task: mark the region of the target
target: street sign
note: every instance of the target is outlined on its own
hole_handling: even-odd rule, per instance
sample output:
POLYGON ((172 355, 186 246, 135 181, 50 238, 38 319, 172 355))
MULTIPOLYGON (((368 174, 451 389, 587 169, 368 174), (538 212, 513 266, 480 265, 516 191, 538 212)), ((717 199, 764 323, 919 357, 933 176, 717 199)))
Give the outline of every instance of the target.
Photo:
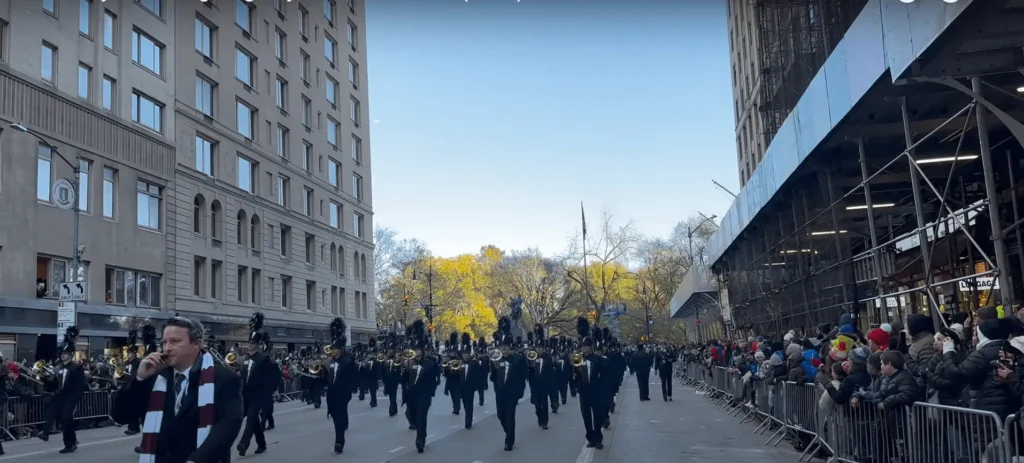
POLYGON ((74 188, 71 182, 64 178, 60 178, 55 183, 52 189, 52 194, 56 206, 61 209, 67 210, 73 208, 76 200, 74 188))
POLYGON ((59 286, 59 301, 64 302, 82 302, 86 301, 86 282, 77 282, 75 283, 61 283, 59 286))
POLYGON ((67 328, 76 325, 77 313, 77 302, 61 302, 58 307, 57 322, 57 341, 58 347, 63 344, 67 328))

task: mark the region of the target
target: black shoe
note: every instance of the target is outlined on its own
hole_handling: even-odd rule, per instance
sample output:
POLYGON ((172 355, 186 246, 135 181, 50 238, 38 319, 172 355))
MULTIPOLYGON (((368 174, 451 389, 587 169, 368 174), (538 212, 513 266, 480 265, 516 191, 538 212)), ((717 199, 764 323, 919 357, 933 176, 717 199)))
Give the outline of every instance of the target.
POLYGON ((669 401, 673 401, 673 399, 670 395, 668 399, 669 401))
POLYGON ((558 413, 558 409, 557 408, 553 408, 552 411, 553 414, 557 414, 558 413))
POLYGON ((47 432, 43 431, 38 431, 40 432, 37 432, 35 437, 45 442, 49 442, 49 435, 47 432))
POLYGON ((343 453, 343 445, 339 444, 334 444, 333 451, 335 454, 339 454, 343 453))
POLYGON ((461 413, 457 410, 453 410, 452 413, 454 415, 458 415, 461 413))
POLYGON ((269 426, 264 429, 264 431, 269 431, 275 429, 275 426, 269 426))
POLYGON ((411 430, 415 430, 416 428, 416 426, 414 425, 409 425, 408 429, 411 430))
POLYGON ((508 444, 507 443, 504 447, 504 450, 507 451, 511 451, 513 447, 512 445, 508 444))
POLYGON ((244 457, 246 453, 247 449, 247 447, 240 443, 236 446, 236 450, 237 450, 240 457, 244 457))
POLYGON ((563 405, 565 405, 567 403, 566 400, 562 400, 561 403, 563 405))
POLYGON ((595 446, 595 444, 591 442, 587 442, 586 447, 590 448, 594 448, 595 446))
POLYGON ((482 401, 480 401, 479 404, 479 406, 484 406, 484 402, 482 401))
POLYGON ((599 450, 603 449, 604 448, 602 443, 597 443, 596 445, 595 443, 595 448, 599 450))
POLYGON ((543 430, 547 430, 548 428, 548 426, 546 425, 541 425, 541 427, 543 430))
POLYGON ((125 436, 126 435, 132 435, 137 434, 141 431, 132 429, 128 429, 124 431, 125 436))
POLYGON ((470 423, 465 425, 465 429, 472 429, 472 423, 470 423))
POLYGON ((58 452, 61 454, 66 454, 75 452, 77 449, 77 445, 72 445, 74 446, 66 446, 58 452))
POLYGON ((143 453, 142 452, 141 446, 136 446, 134 449, 135 453, 139 454, 143 453))
POLYGON ((259 447, 255 450, 254 454, 261 454, 266 452, 268 447, 264 446, 263 447, 259 447))
POLYGON ((389 417, 393 417, 397 415, 397 412, 389 412, 389 417))
POLYGON ((424 451, 424 446, 422 445, 417 445, 416 448, 418 453, 423 453, 424 451))

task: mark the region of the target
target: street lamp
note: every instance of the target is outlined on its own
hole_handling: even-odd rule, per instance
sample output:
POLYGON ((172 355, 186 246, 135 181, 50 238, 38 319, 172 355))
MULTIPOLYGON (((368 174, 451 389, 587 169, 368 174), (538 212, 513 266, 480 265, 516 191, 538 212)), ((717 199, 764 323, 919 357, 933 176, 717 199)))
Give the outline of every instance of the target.
MULTIPOLYGON (((72 255, 73 261, 73 282, 79 282, 79 274, 80 261, 79 232, 80 212, 79 181, 81 170, 78 162, 73 163, 63 156, 55 146, 38 134, 21 124, 13 123, 9 127, 13 129, 33 136, 45 145, 73 170, 73 177, 70 179, 65 179, 71 183, 74 196, 72 210, 74 215, 73 236, 73 251, 72 255)), ((80 160, 76 155, 76 161, 80 160)))
POLYGON ((717 216, 713 215, 709 217, 703 215, 703 214, 699 212, 698 213, 704 219, 694 227, 687 226, 687 237, 689 252, 690 263, 691 269, 693 266, 694 257, 693 246, 693 234, 700 229, 700 227, 709 222, 714 225, 714 221, 717 216))
MULTIPOLYGON (((428 280, 428 304, 424 308, 428 321, 428 325, 433 326, 433 310, 435 306, 433 302, 432 275, 433 277, 433 262, 431 261, 429 265, 429 269, 427 274, 428 280)), ((413 282, 418 280, 417 275, 418 271, 414 270, 413 273, 412 278, 413 282)))

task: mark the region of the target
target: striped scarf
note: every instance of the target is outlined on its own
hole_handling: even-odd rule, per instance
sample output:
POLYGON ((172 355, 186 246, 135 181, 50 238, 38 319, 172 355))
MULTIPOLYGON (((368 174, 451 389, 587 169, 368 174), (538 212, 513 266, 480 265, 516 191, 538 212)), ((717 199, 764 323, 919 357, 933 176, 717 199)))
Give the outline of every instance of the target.
MULTIPOLYGON (((158 444, 158 438, 163 420, 166 396, 168 392, 168 381, 166 377, 158 374, 153 388, 143 426, 143 433, 139 463, 155 463, 158 444)), ((208 436, 214 420, 214 358, 207 352, 203 352, 199 381, 198 393, 199 419, 196 444, 197 448, 202 445, 208 436)))

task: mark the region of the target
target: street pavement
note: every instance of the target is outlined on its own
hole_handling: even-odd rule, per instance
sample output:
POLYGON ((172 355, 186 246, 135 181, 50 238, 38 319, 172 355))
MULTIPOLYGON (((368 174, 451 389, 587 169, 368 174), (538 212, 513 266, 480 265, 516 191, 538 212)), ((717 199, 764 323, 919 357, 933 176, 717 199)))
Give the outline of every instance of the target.
MULTIPOLYGON (((439 390, 430 409, 426 452, 418 455, 414 445, 415 432, 410 430, 402 412, 392 418, 387 416, 387 400, 380 400, 378 407, 370 409, 368 401, 353 400, 350 405, 350 424, 345 452, 338 457, 332 453, 333 430, 324 407, 318 410, 299 402, 278 403, 275 408, 275 429, 267 432, 269 451, 261 455, 250 455, 241 459, 233 452, 233 461, 263 462, 339 460, 366 463, 472 463, 539 462, 566 463, 689 462, 720 460, 735 463, 792 463, 799 455, 781 444, 778 448, 762 446, 765 437, 752 435, 754 427, 748 424, 740 425, 738 417, 731 417, 690 388, 676 385, 674 402, 662 402, 659 384, 651 384, 651 401, 640 402, 635 377, 629 376, 623 386, 610 429, 605 431, 605 446, 603 450, 586 449, 578 401, 572 398, 550 419, 548 431, 539 427, 527 394, 518 407, 516 446, 510 453, 503 450, 503 435, 493 407, 493 390, 488 390, 484 407, 477 407, 472 430, 463 429, 464 417, 451 414, 451 400, 439 390)), ((59 435, 53 435, 48 443, 30 439, 4 443, 6 455, 0 457, 0 462, 54 463, 82 459, 112 463, 137 462, 139 457, 133 450, 140 440, 139 436, 124 436, 122 428, 110 427, 79 432, 79 450, 73 455, 58 455, 61 445, 59 435)))

